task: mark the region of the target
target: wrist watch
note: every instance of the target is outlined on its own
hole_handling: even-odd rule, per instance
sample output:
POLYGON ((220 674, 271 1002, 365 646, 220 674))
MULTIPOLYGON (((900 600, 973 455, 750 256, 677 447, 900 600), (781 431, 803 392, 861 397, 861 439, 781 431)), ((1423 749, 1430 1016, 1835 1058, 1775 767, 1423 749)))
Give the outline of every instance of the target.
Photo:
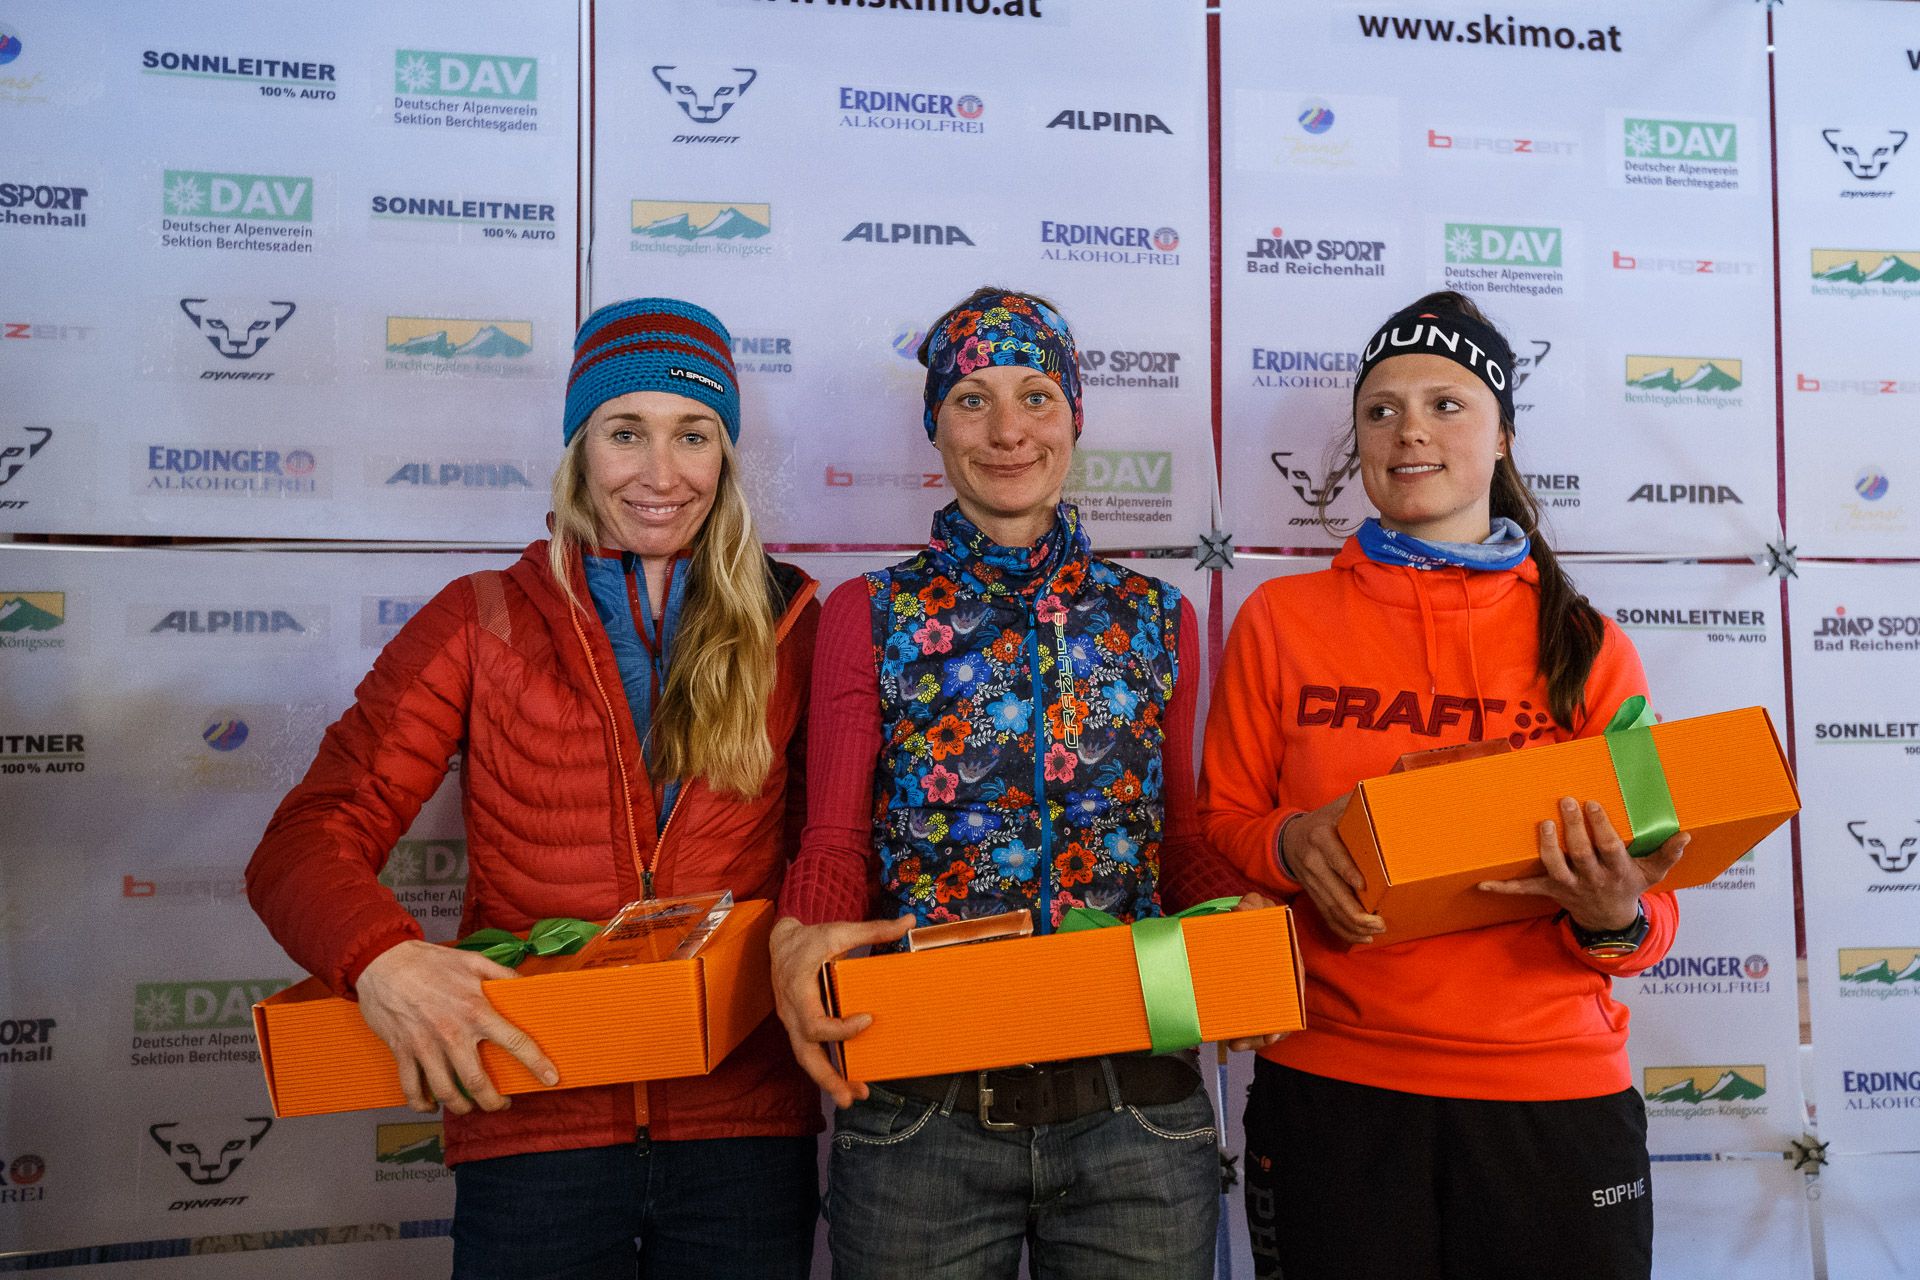
POLYGON ((1650 931, 1650 924, 1642 904, 1637 904, 1635 921, 1623 928, 1614 930, 1587 930, 1568 916, 1567 921, 1575 940, 1586 953, 1597 958, 1617 958, 1629 955, 1636 951, 1650 931))

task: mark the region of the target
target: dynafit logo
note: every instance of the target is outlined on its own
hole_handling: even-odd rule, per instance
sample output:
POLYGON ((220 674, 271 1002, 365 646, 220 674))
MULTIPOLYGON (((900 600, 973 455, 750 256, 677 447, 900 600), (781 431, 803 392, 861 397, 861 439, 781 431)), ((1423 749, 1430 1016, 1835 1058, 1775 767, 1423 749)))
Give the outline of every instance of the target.
POLYGON ((493 99, 530 102, 538 99, 537 58, 401 49, 395 51, 395 92, 404 94, 493 99))
MULTIPOLYGON (((1853 178, 1863 182, 1877 181, 1908 140, 1909 131, 1898 129, 1867 130, 1840 128, 1821 129, 1821 137, 1853 178)), ((1842 196, 1855 197, 1891 195, 1891 191, 1867 191, 1845 190, 1842 196)))
POLYGON ((278 222, 313 222, 313 178, 304 176, 213 172, 168 169, 163 172, 163 212, 174 217, 208 216, 278 222))
MULTIPOLYGON (((1856 820, 1846 823, 1847 832, 1881 871, 1890 874, 1901 874, 1907 872, 1920 854, 1920 832, 1914 832, 1905 824, 1893 825, 1871 820, 1856 820)), ((1824 619, 1823 622, 1866 624, 1859 633, 1870 634, 1874 620, 1870 618, 1824 619)), ((1822 635, 1834 633, 1823 629, 1822 635)))
POLYGON ((290 979, 235 979, 191 982, 140 983, 134 991, 134 1029, 141 1033, 234 1028, 252 1032, 251 1006, 293 984, 290 979))
POLYGON ((1451 263, 1512 264, 1536 267, 1558 267, 1562 265, 1563 236, 1560 228, 1458 223, 1446 223, 1444 232, 1446 261, 1451 263))
POLYGON ((296 312, 298 306, 293 301, 250 298, 223 298, 192 297, 179 299, 180 309, 222 357, 239 360, 249 359, 256 355, 296 312))
POLYGON ((702 126, 718 124, 739 102, 757 78, 757 70, 749 67, 729 67, 695 63, 660 64, 651 68, 654 79, 691 121, 702 126))
POLYGON ((1703 1114, 1746 1116, 1765 1114, 1766 1104, 1752 1105, 1767 1094, 1765 1065, 1751 1065, 1645 1067, 1643 1074, 1643 1091, 1651 1115, 1669 1117, 1703 1114))
POLYGON ((1838 950, 1838 968, 1839 994, 1843 998, 1887 1000, 1892 999, 1910 999, 1920 995, 1920 947, 1842 948, 1838 950))
MULTIPOLYGON (((256 1148, 273 1125, 272 1117, 248 1117, 226 1126, 180 1122, 161 1122, 150 1125, 148 1131, 153 1140, 188 1179, 197 1185, 215 1185, 225 1182, 239 1167, 245 1157, 256 1148)), ((176 1202, 170 1208, 209 1207, 207 1202, 176 1202)), ((222 1203, 238 1203, 247 1197, 239 1197, 222 1203)))

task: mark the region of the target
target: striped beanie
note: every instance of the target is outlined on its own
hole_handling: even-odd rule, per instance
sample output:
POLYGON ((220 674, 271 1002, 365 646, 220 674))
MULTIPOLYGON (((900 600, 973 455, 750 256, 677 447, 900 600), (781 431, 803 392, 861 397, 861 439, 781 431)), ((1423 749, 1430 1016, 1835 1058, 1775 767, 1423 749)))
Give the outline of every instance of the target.
POLYGON ((614 303, 596 310, 578 329, 566 397, 563 440, 567 444, 601 404, 626 393, 651 390, 687 396, 708 405, 718 414, 731 440, 737 443, 739 432, 739 395, 728 330, 712 313, 696 305, 670 298, 637 298, 614 303))

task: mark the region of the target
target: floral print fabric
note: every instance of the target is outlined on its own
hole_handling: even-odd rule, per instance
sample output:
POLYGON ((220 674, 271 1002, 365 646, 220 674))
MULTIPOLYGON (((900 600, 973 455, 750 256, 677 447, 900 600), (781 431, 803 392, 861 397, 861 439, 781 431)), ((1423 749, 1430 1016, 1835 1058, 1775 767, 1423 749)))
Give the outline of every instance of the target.
POLYGON ((1179 592, 1157 580, 1091 557, 1075 508, 1061 504, 1053 531, 1032 549, 994 545, 951 504, 935 517, 930 546, 911 560, 868 576, 885 740, 875 772, 874 824, 881 865, 880 892, 926 924, 1032 908, 1037 930, 1049 933, 1071 906, 1094 906, 1126 921, 1160 914, 1156 880, 1162 826, 1164 713, 1176 683, 1179 592))
POLYGON ((1074 342, 1065 320, 1051 308, 1015 294, 1005 294, 987 307, 959 307, 942 318, 927 341, 924 425, 930 440, 935 437, 937 412, 956 382, 980 368, 990 366, 1020 366, 1038 369, 1058 385, 1071 407, 1077 439, 1083 425, 1080 384, 1074 342))

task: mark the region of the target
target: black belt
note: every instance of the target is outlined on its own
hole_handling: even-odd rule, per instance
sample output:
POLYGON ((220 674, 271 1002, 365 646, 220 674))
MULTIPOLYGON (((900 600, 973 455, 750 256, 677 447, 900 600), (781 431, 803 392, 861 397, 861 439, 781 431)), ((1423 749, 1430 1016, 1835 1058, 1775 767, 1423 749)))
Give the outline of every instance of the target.
POLYGON ((1197 1070, 1178 1056, 1087 1058, 985 1071, 875 1082, 883 1088, 917 1099, 945 1104, 952 1090, 954 1107, 975 1113, 984 1129, 1007 1130, 1064 1123, 1113 1106, 1102 1061, 1111 1063, 1122 1103, 1132 1105, 1161 1105, 1185 1100, 1201 1082, 1197 1070))

